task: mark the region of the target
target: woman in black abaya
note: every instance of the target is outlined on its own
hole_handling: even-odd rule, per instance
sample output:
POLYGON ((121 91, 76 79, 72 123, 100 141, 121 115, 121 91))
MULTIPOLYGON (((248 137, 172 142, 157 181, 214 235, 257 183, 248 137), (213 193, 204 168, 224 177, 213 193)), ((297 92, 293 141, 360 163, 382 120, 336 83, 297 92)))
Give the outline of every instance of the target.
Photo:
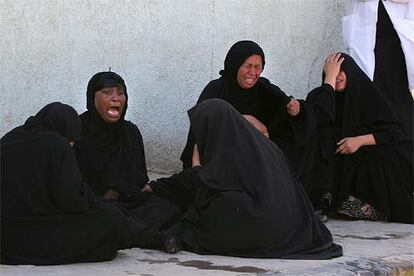
POLYGON ((319 89, 312 91, 308 96, 308 101, 328 112, 320 119, 326 121, 320 129, 320 133, 324 138, 328 153, 336 152, 336 156, 332 157, 333 187, 333 194, 339 213, 352 218, 367 219, 385 219, 398 222, 413 223, 413 159, 412 136, 407 135, 404 125, 392 111, 389 105, 374 85, 351 57, 345 54, 340 54, 344 59, 342 64, 333 60, 339 61, 339 54, 328 57, 327 63, 333 62, 337 72, 331 81, 331 86, 336 90, 334 106, 325 106, 331 102, 325 97, 320 97, 319 89))
MULTIPOLYGON (((239 41, 232 46, 226 56, 224 63, 224 70, 220 71, 221 78, 212 81, 205 87, 198 99, 198 103, 211 98, 220 98, 231 104, 239 112, 254 126, 267 137, 276 143, 288 157, 299 176, 306 175, 313 167, 314 159, 318 158, 311 149, 316 141, 312 141, 314 132, 315 122, 304 101, 299 101, 286 95, 282 90, 267 79, 261 76, 265 65, 265 56, 261 47, 254 41, 239 41)), ((194 138, 190 129, 186 145, 181 156, 184 168, 190 167, 194 144, 194 138)))
MULTIPOLYGON (((315 207, 320 208, 321 197, 328 189, 325 179, 320 179, 321 171, 319 164, 325 157, 320 154, 320 142, 317 135, 316 120, 313 112, 305 101, 297 100, 287 96, 282 90, 267 79, 261 76, 265 65, 265 56, 261 47, 253 41, 239 41, 232 46, 226 56, 224 64, 224 70, 220 71, 221 77, 210 82, 204 89, 198 99, 198 103, 210 98, 220 98, 231 104, 246 119, 262 133, 280 147, 289 160, 315 207)), ((194 143, 194 138, 190 129, 186 145, 181 156, 184 169, 191 166, 194 143)))
POLYGON ((149 226, 161 230, 173 223, 180 214, 179 210, 173 205, 155 196, 139 193, 148 181, 143 142, 141 134, 136 125, 124 119, 127 109, 128 95, 124 80, 117 74, 113 72, 101 72, 94 75, 88 83, 87 92, 87 111, 80 115, 82 123, 82 140, 75 144, 75 148, 80 169, 85 181, 93 190, 97 194, 105 199, 113 201, 130 211, 132 215, 145 221, 149 226))
POLYGON ((194 167, 185 170, 169 178, 163 178, 151 183, 144 189, 166 197, 180 205, 186 212, 180 225, 175 230, 181 238, 185 249, 201 254, 215 254, 248 257, 271 258, 326 259, 343 255, 341 247, 333 243, 331 234, 314 213, 311 205, 301 185, 282 151, 241 116, 231 105, 220 99, 210 99, 200 103, 189 111, 191 129, 196 143, 195 150, 194 167))
POLYGON ((34 116, 29 118, 24 125, 14 129, 1 138, 1 264, 26 264, 45 265, 78 262, 90 262, 112 260, 116 255, 118 250, 132 246, 135 224, 122 214, 117 207, 107 204, 98 204, 93 194, 83 185, 74 154, 69 144, 79 139, 81 124, 75 109, 60 103, 53 103, 46 106, 34 116))

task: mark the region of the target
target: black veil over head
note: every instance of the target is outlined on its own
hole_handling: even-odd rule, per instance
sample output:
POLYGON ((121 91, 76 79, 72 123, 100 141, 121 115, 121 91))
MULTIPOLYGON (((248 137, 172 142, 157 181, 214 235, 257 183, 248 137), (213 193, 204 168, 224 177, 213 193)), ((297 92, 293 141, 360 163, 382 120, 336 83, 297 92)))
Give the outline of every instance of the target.
POLYGON ((224 76, 229 80, 230 80, 235 84, 237 84, 237 73, 240 67, 245 61, 248 58, 253 55, 260 55, 262 59, 262 63, 263 69, 265 64, 265 56, 263 51, 261 47, 256 43, 252 41, 246 40, 235 42, 229 50, 225 58, 224 65, 224 70, 220 70, 220 75, 224 76))
POLYGON ((80 140, 81 134, 81 122, 77 113, 71 106, 58 102, 54 102, 49 104, 44 107, 35 115, 28 118, 25 123, 24 127, 27 128, 40 125, 50 130, 55 131, 66 138, 70 141, 80 140))

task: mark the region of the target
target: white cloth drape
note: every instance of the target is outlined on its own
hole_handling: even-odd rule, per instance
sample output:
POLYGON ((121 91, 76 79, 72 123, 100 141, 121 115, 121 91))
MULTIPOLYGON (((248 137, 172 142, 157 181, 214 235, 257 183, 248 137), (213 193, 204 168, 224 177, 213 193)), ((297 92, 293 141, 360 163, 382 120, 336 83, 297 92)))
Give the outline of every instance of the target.
MULTIPOLYGON (((342 25, 343 37, 346 49, 365 73, 373 80, 375 65, 375 56, 374 52, 376 35, 376 27, 378 11, 378 0, 355 0, 350 3, 349 14, 343 18, 342 25)), ((412 91, 414 88, 414 0, 395 0, 391 1, 382 1, 388 13, 401 42, 401 46, 406 59, 409 87, 412 91)))

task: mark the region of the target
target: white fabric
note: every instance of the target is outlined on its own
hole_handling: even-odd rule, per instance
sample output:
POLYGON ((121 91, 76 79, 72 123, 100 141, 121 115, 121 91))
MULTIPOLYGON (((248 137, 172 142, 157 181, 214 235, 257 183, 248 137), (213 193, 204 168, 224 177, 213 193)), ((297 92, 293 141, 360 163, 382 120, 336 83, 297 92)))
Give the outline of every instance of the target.
POLYGON ((410 89, 414 89, 414 1, 410 1, 409 3, 396 3, 388 1, 384 1, 384 5, 390 17, 395 29, 396 30, 401 42, 401 46, 404 53, 407 66, 408 80, 410 89))
POLYGON ((351 2, 350 10, 350 14, 344 17, 342 21, 342 25, 343 39, 348 53, 353 57, 356 62, 372 81, 375 67, 375 57, 374 52, 376 33, 376 28, 378 4, 378 0, 373 1, 363 1, 365 2, 355 1, 351 2))
MULTIPOLYGON (((376 33, 376 26, 378 10, 378 0, 355 0, 351 2, 349 10, 349 15, 345 16, 342 21, 342 27, 344 43, 349 54, 354 58, 357 63, 372 81, 373 79, 375 64, 375 53, 374 53, 376 33)), ((401 46, 404 53, 407 66, 408 79, 410 89, 414 89, 414 0, 395 0, 391 1, 382 1, 388 13, 401 42, 401 46)))

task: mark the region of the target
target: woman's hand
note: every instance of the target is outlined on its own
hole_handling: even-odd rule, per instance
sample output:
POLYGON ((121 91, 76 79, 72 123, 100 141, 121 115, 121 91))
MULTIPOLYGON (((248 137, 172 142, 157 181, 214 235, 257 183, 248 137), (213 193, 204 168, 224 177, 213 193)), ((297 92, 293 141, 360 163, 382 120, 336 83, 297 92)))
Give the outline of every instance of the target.
POLYGON ((324 68, 323 68, 325 75, 324 83, 331 85, 335 90, 336 79, 341 69, 341 65, 344 60, 343 56, 341 59, 341 53, 337 52, 339 53, 333 53, 327 57, 325 61, 324 68))
POLYGON ((194 145, 194 146, 192 158, 192 167, 199 166, 201 166, 200 158, 197 144, 194 145))
POLYGON ((142 190, 140 191, 143 192, 148 192, 152 193, 153 191, 149 184, 146 184, 142 190))
POLYGON ((353 137, 348 137, 344 138, 337 143, 338 147, 335 152, 335 153, 346 154, 352 154, 356 152, 361 146, 368 145, 376 145, 375 137, 371 134, 366 134, 368 135, 364 135, 353 137))
POLYGON ((293 97, 287 105, 287 111, 289 115, 293 116, 297 116, 300 112, 300 102, 296 99, 294 98, 293 97))
POLYGON ((243 115, 244 118, 249 122, 265 136, 268 138, 269 138, 269 134, 266 126, 261 122, 253 116, 251 115, 243 115))
POLYGON ((105 200, 106 199, 111 200, 111 199, 116 200, 119 198, 119 193, 116 191, 109 189, 108 189, 103 196, 105 200))

